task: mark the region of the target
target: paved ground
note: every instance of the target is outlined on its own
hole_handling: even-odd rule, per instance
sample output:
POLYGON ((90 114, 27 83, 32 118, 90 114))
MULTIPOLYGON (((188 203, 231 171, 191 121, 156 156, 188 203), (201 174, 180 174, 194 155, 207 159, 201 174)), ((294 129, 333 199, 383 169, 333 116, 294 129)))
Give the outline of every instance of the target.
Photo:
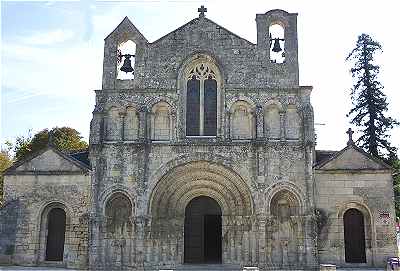
MULTIPOLYGON (((0 266, 0 270, 3 271, 17 271, 21 270, 21 271, 25 270, 44 271, 79 271, 77 270, 70 269, 54 268, 32 267, 9 266, 0 266)), ((382 271, 385 269, 336 269, 339 271, 382 271)), ((193 271, 196 270, 191 268, 187 270, 193 271)), ((205 270, 209 270, 201 268, 202 271, 205 270)), ((165 269, 165 271, 170 271, 169 269, 165 269)), ((208 269, 211 270, 212 270, 212 268, 208 269)), ((184 269, 180 269, 178 270, 182 270, 184 269)))

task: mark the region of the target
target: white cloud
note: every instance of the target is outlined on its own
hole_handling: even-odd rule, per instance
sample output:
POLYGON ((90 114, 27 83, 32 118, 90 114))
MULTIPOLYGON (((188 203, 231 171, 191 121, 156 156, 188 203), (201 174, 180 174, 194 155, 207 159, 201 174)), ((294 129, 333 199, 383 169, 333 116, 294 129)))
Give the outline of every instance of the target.
POLYGON ((32 34, 32 35, 21 38, 21 42, 24 44, 31 45, 52 45, 70 40, 74 37, 74 32, 70 30, 65 30, 57 29, 59 30, 55 30, 49 31, 45 33, 37 32, 32 34))

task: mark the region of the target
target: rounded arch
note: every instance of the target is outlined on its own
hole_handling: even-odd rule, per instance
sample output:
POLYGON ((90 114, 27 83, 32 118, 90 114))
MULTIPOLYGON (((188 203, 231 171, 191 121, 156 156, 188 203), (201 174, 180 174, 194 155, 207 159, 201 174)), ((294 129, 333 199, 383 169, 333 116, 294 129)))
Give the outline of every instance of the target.
MULTIPOLYGON (((369 264, 373 262, 375 251, 375 245, 372 243, 375 243, 375 228, 374 221, 372 218, 372 213, 367 205, 360 201, 349 201, 344 203, 338 208, 337 215, 337 232, 338 234, 337 239, 345 241, 345 225, 344 221, 346 212, 350 210, 356 210, 362 214, 363 220, 364 231, 365 245, 365 261, 369 264)), ((339 254, 344 264, 346 261, 346 250, 344 246, 340 248, 339 254)))
POLYGON ((291 203, 296 206, 296 214, 300 215, 304 214, 306 206, 305 201, 305 196, 301 189, 293 183, 289 182, 281 182, 273 185, 266 191, 265 196, 265 205, 264 209, 267 215, 273 215, 274 210, 273 209, 274 200, 278 199, 279 201, 279 196, 286 195, 288 199, 288 203, 291 203))
POLYGON ((68 204, 63 201, 59 200, 52 200, 44 203, 39 207, 38 212, 38 220, 39 226, 42 222, 43 216, 47 216, 51 209, 55 208, 59 208, 64 210, 66 214, 66 223, 67 225, 71 223, 71 212, 67 205, 68 204))
POLYGON ((249 172, 241 167, 240 163, 235 162, 231 157, 225 156, 218 154, 214 154, 211 156, 204 152, 195 152, 193 153, 180 155, 168 161, 156 170, 154 172, 149 178, 149 187, 148 191, 152 192, 159 181, 163 176, 167 174, 176 167, 184 164, 188 164, 193 162, 206 161, 210 161, 210 163, 218 164, 222 166, 230 169, 234 172, 243 180, 250 179, 249 172))
POLYGON ((371 216, 372 213, 368 207, 368 206, 361 202, 357 201, 350 201, 343 203, 339 208, 337 213, 337 217, 338 219, 342 219, 345 212, 349 209, 355 209, 359 210, 363 214, 365 218, 367 218, 371 220, 372 217, 371 216))
POLYGON ((256 106, 256 102, 250 97, 246 96, 242 94, 237 94, 239 95, 235 96, 235 99, 230 99, 226 101, 226 108, 228 108, 230 110, 235 103, 240 101, 248 103, 250 107, 254 110, 255 110, 256 106))
POLYGON ((99 201, 101 208, 103 217, 104 216, 106 216, 105 211, 107 203, 115 195, 122 195, 126 197, 129 201, 131 207, 131 211, 132 215, 135 214, 135 209, 136 207, 135 202, 135 198, 131 196, 131 194, 125 187, 118 185, 110 187, 109 188, 105 190, 100 194, 99 201))
POLYGON ((265 103, 264 107, 264 111, 268 110, 268 108, 276 106, 280 112, 283 112, 284 110, 282 103, 280 101, 273 99, 275 100, 269 100, 265 103))
POLYGON ((64 241, 65 239, 64 247, 69 245, 67 241, 69 238, 70 232, 69 227, 71 224, 71 212, 66 203, 62 201, 58 200, 52 200, 46 202, 39 207, 38 212, 38 224, 39 234, 38 238, 39 240, 38 245, 39 243, 37 258, 40 263, 46 261, 46 257, 47 243, 48 233, 49 215, 52 210, 59 209, 63 210, 65 214, 65 226, 64 241))
POLYGON ((256 110, 255 109, 255 106, 253 102, 252 101, 248 102, 249 99, 246 100, 242 99, 238 99, 240 100, 236 100, 230 104, 229 111, 231 113, 233 113, 235 109, 235 107, 240 106, 244 106, 248 108, 252 111, 256 110))
MULTIPOLYGON (((194 66, 198 65, 199 63, 203 62, 211 64, 214 69, 218 72, 219 79, 225 78, 224 69, 222 65, 220 60, 211 52, 204 51, 200 51, 192 54, 187 57, 183 60, 181 64, 178 68, 177 77, 177 87, 178 91, 184 88, 186 83, 181 80, 186 77, 185 74, 188 73, 189 69, 194 66)), ((224 81, 225 80, 221 80, 221 88, 224 81)))
POLYGON ((230 111, 230 138, 235 139, 249 139, 254 138, 256 133, 255 112, 255 108, 251 106, 247 101, 239 100, 232 104, 230 111))
POLYGON ((188 202, 194 198, 200 196, 209 196, 219 203, 224 215, 251 215, 253 212, 253 204, 250 190, 244 180, 234 171, 221 165, 204 161, 197 161, 181 164, 173 168, 159 180, 151 192, 148 210, 153 217, 180 217, 184 216, 185 208, 188 202))
POLYGON ((151 112, 152 108, 154 108, 157 104, 164 103, 168 105, 171 111, 171 113, 176 111, 176 105, 174 100, 169 97, 162 96, 164 97, 154 97, 149 100, 146 102, 146 106, 149 112, 151 112))

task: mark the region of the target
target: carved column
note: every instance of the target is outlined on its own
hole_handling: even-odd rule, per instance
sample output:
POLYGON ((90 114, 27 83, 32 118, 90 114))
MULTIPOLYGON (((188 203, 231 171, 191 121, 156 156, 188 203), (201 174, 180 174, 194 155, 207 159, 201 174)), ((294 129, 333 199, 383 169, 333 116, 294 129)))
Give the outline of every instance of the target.
POLYGON ((147 119, 147 109, 144 107, 140 107, 138 111, 139 111, 139 140, 140 140, 144 141, 147 137, 147 130, 148 126, 147 119))
POLYGON ((263 139, 265 138, 264 131, 264 114, 262 106, 258 105, 257 105, 255 110, 256 126, 256 135, 257 139, 263 139))
POLYGON ((176 142, 177 140, 177 128, 178 128, 176 124, 177 124, 176 111, 171 111, 170 120, 170 141, 172 142, 176 142))
POLYGON ((281 140, 285 140, 286 136, 285 118, 285 113, 283 112, 279 112, 280 118, 280 136, 281 140))
POLYGON ((119 122, 121 126, 120 129, 120 134, 118 142, 119 141, 124 141, 125 139, 125 135, 124 137, 125 131, 126 112, 119 112, 119 122))
POLYGON ((225 127, 226 127, 225 136, 225 138, 229 140, 230 138, 231 140, 231 115, 232 115, 230 111, 229 110, 226 114, 226 117, 227 119, 225 127))

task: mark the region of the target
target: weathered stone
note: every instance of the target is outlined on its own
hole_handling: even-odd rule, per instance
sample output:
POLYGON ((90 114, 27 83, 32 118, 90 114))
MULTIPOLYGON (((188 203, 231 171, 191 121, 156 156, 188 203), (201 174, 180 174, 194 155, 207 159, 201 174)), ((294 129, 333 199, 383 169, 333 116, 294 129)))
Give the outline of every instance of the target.
POLYGON ((220 262, 229 266, 253 266, 262 269, 319 269, 319 262, 356 266, 346 262, 343 217, 348 209, 357 209, 362 213, 364 221, 366 262, 357 264, 385 266, 385 258, 395 255, 393 191, 390 168, 351 144, 340 152, 315 151, 313 110, 310 101, 311 87, 298 85, 297 14, 273 10, 257 16, 257 45, 230 32, 202 15, 156 41, 150 44, 127 18, 105 39, 102 89, 96 91, 96 101, 90 132, 90 167, 82 163, 76 154, 66 155, 50 147, 25 161, 19 162, 5 173, 5 203, 0 213, 0 258, 17 264, 32 265, 49 264, 46 255, 50 210, 57 208, 64 210, 66 217, 65 241, 63 259, 54 264, 96 270, 178 269, 186 260, 185 228, 186 207, 193 199, 203 196, 212 198, 221 209, 220 262), (118 80, 117 53, 119 45, 129 39, 136 43, 133 80, 118 80), (271 62, 269 26, 277 23, 285 28, 284 63, 271 62), (199 86, 190 94, 189 80, 199 86), (197 103, 186 105, 199 92, 197 103), (188 136, 194 126, 198 136, 188 136))

